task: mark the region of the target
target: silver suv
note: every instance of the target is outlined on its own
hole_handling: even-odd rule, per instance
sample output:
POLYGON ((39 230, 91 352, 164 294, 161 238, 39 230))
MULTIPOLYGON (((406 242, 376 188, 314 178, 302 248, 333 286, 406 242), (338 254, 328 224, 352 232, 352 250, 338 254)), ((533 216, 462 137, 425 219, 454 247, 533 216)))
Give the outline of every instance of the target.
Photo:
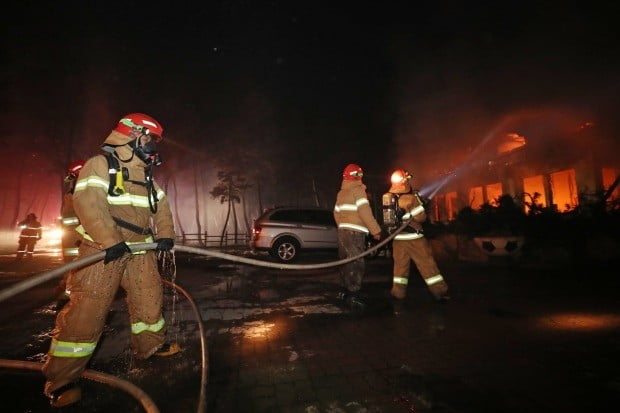
POLYGON ((318 249, 337 249, 337 227, 331 210, 313 207, 298 208, 292 207, 276 207, 267 210, 258 218, 254 222, 250 244, 251 250, 269 251, 270 255, 281 262, 289 262, 295 259, 301 250, 318 249))

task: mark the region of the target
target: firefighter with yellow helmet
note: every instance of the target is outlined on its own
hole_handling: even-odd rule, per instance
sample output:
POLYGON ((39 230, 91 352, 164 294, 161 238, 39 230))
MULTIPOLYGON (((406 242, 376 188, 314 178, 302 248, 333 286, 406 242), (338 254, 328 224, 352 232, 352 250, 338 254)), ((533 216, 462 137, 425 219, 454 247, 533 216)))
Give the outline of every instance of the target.
MULTIPOLYGON (((361 167, 356 164, 349 164, 343 171, 341 188, 337 195, 336 203, 334 209, 334 216, 338 229, 338 245, 339 255, 342 259, 362 254, 366 248, 366 236, 371 235, 377 242, 381 237, 381 228, 374 217, 366 193, 366 187, 362 182, 363 172, 361 167)), ((366 305, 359 294, 362 284, 365 268, 364 257, 339 267, 344 289, 340 296, 351 308, 361 309, 366 305)))
POLYGON ((430 246, 424 237, 422 223, 427 219, 423 203, 417 191, 413 190, 411 184, 412 175, 405 170, 400 169, 393 172, 391 179, 391 186, 388 193, 384 194, 382 198, 384 223, 388 228, 395 229, 401 226, 405 222, 410 220, 409 225, 402 231, 396 235, 393 241, 393 285, 390 294, 395 298, 403 301, 406 297, 409 278, 410 262, 413 260, 432 295, 439 301, 448 301, 448 286, 440 272, 433 256, 430 246))
POLYGON ((54 335, 43 371, 47 379, 44 390, 54 408, 73 404, 81 398, 81 390, 76 384, 95 350, 101 335, 109 308, 120 285, 126 291, 131 330, 131 345, 137 359, 145 359, 157 352, 161 355, 169 355, 179 350, 165 343, 165 321, 162 315, 163 290, 155 253, 151 251, 132 252, 127 245, 156 241, 158 251, 173 249, 175 236, 172 217, 166 196, 153 179, 152 167, 161 163, 155 143, 161 141, 163 129, 158 121, 145 114, 135 113, 124 116, 105 140, 102 149, 106 153, 89 159, 80 172, 73 194, 73 205, 80 222, 76 229, 82 236, 78 258, 105 251, 105 259, 72 273, 67 280, 67 288, 70 292, 70 301, 57 316, 54 335))

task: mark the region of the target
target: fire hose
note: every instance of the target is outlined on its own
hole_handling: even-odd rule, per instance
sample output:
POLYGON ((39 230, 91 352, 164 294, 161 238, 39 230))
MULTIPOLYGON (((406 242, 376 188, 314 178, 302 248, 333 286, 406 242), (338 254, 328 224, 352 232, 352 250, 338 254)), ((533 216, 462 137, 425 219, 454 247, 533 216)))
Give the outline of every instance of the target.
MULTIPOLYGON (((343 265, 361 258, 378 250, 389 242, 408 225, 411 219, 409 219, 390 235, 359 255, 336 261, 318 264, 284 264, 274 263, 198 248, 181 245, 175 246, 173 250, 219 258, 235 262, 269 268, 297 270, 307 270, 328 268, 343 265)), ((60 276, 69 271, 83 267, 99 261, 105 257, 105 251, 84 257, 16 284, 0 292, 0 302, 36 286, 60 276)), ((180 291, 188 300, 197 318, 201 339, 202 366, 201 381, 201 387, 199 399, 198 412, 206 412, 206 388, 208 373, 208 356, 204 328, 200 313, 193 299, 184 289, 173 283, 162 279, 162 281, 180 291)), ((128 382, 103 373, 87 370, 82 374, 86 378, 96 380, 124 390, 140 401, 147 413, 158 413, 160 411, 145 392, 128 382)), ((42 369, 42 364, 24 361, 0 359, 0 367, 19 368, 38 370, 42 369)), ((143 243, 128 245, 133 252, 156 249, 157 243, 143 243)))
MULTIPOLYGON (((160 411, 150 397, 142 390, 133 384, 127 381, 111 375, 87 369, 82 374, 82 376, 88 379, 106 384, 124 391, 132 396, 139 401, 147 413, 157 413, 160 411)), ((23 369, 37 371, 41 371, 43 363, 16 360, 0 359, 0 367, 4 368, 23 369)))

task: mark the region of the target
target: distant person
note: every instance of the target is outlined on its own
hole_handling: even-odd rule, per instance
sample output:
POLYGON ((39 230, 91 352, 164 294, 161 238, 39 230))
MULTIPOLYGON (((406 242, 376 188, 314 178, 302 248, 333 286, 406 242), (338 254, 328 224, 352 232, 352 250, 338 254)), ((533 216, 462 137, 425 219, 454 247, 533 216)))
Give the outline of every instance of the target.
POLYGON ((22 259, 25 253, 28 258, 33 258, 33 253, 36 242, 42 238, 42 228, 41 224, 34 213, 29 213, 24 220, 18 223, 18 225, 21 229, 18 246, 17 255, 17 259, 22 259))
POLYGON ((145 359, 155 354, 166 356, 179 352, 178 343, 166 343, 166 324, 162 314, 163 290, 155 253, 151 251, 130 252, 129 244, 153 242, 153 232, 156 231, 155 242, 159 251, 168 251, 173 248, 175 235, 172 216, 165 194, 153 180, 151 168, 162 163, 155 144, 161 141, 163 129, 159 122, 147 115, 136 113, 124 116, 105 140, 102 149, 106 154, 90 158, 81 170, 74 189, 73 205, 80 222, 76 230, 82 235, 78 259, 105 251, 105 259, 70 274, 67 280, 67 288, 70 292, 70 300, 56 317, 55 332, 43 370, 46 380, 44 391, 53 407, 69 406, 81 399, 81 391, 77 383, 98 344, 110 306, 120 285, 126 291, 131 331, 131 346, 136 358, 145 359))
MULTIPOLYGON (((78 255, 78 248, 83 237, 75 230, 80 223, 73 206, 73 196, 78 176, 85 163, 82 159, 71 163, 68 168, 64 181, 66 185, 61 209, 62 247, 63 262, 68 263, 76 259, 78 255)), ((68 300, 68 292, 66 289, 66 280, 69 274, 68 272, 61 280, 57 289, 57 300, 64 301, 68 300)))
MULTIPOLYGON (((341 188, 337 195, 336 203, 334 209, 334 217, 338 227, 338 245, 339 255, 341 259, 357 256, 366 250, 366 237, 370 234, 378 242, 381 238, 381 228, 374 217, 366 193, 366 187, 362 182, 363 172, 361 167, 356 164, 348 164, 343 172, 341 188)), ((362 309, 367 305, 360 295, 365 269, 365 262, 363 257, 340 267, 340 272, 343 290, 339 296, 347 305, 354 309, 362 309)))
POLYGON ((429 290, 436 300, 445 301, 449 300, 448 291, 448 286, 440 272, 433 256, 430 246, 424 237, 422 224, 426 219, 426 212, 417 191, 413 190, 410 182, 412 175, 406 171, 401 169, 395 171, 391 177, 391 185, 389 192, 394 195, 397 201, 398 215, 403 223, 411 218, 409 225, 394 238, 392 249, 394 265, 393 270, 393 286, 391 290, 391 295, 398 300, 406 299, 409 278, 410 263, 412 259, 417 267, 429 290))

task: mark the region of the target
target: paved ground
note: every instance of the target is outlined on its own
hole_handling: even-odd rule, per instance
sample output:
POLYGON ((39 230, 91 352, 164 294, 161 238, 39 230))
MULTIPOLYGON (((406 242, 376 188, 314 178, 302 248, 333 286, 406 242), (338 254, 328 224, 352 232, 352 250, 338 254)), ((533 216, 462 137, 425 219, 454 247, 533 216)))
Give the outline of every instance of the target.
MULTIPOLYGON (((594 412, 617 411, 620 398, 620 374, 616 368, 620 343, 620 305, 617 270, 596 268, 532 269, 512 262, 484 266, 455 262, 441 262, 441 267, 452 289, 452 300, 445 305, 432 302, 419 276, 410 286, 410 296, 403 305, 396 306, 385 296, 390 284, 391 262, 382 256, 369 262, 365 291, 372 305, 364 314, 352 313, 338 306, 337 296, 337 271, 291 272, 258 269, 219 261, 178 256, 177 280, 196 300, 207 328, 210 357, 208 408, 210 412, 594 412)), ((180 342, 185 351, 171 358, 138 362, 127 349, 129 338, 125 305, 120 294, 111 310, 106 331, 90 367, 130 380, 148 393, 163 412, 196 412, 200 377, 200 355, 197 323, 184 299, 166 290, 166 316, 171 326, 170 337, 180 342)), ((49 304, 54 283, 49 283, 1 304, 0 349, 1 358, 41 361, 47 349, 56 311, 49 304)), ((28 412, 49 411, 40 390, 44 380, 36 373, 0 369, 5 411, 28 412)), ((84 382, 85 396, 79 406, 64 411, 142 411, 130 397, 98 383, 84 382)), ((14 263, 10 257, 0 257, 0 288, 58 263, 54 256, 40 254, 31 262, 14 263)), ((303 258, 311 262, 334 260, 333 253, 303 258)))

